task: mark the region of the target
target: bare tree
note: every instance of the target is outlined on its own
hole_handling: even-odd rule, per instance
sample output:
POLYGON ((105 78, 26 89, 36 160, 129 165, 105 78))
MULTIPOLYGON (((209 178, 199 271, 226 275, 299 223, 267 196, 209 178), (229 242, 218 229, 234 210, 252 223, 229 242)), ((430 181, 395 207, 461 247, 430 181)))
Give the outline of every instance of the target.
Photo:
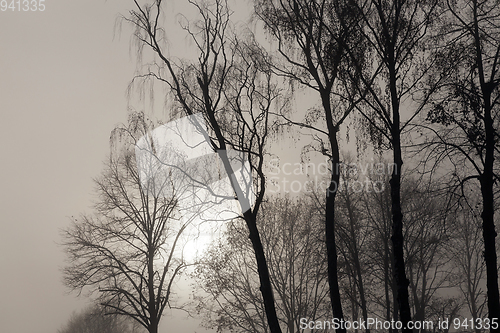
MULTIPOLYGON (((361 311, 361 315, 364 321, 368 321, 368 310, 366 286, 365 275, 366 270, 372 269, 368 264, 367 247, 369 240, 369 226, 362 210, 363 191, 373 192, 379 190, 369 181, 362 183, 366 180, 367 175, 363 175, 357 168, 352 156, 344 154, 342 167, 340 171, 342 176, 342 185, 339 190, 337 210, 338 222, 337 235, 340 241, 338 247, 344 259, 342 263, 350 281, 347 294, 351 300, 351 304, 352 320, 358 320, 358 312, 361 311), (364 188, 359 186, 361 184, 369 186, 364 188)), ((369 333, 371 329, 367 328, 365 332, 369 333)))
MULTIPOLYGON (((462 303, 459 298, 447 296, 457 285, 450 252, 452 238, 455 234, 455 229, 450 226, 455 222, 448 206, 446 194, 438 191, 438 187, 410 177, 403 177, 401 190, 402 208, 405 218, 403 233, 405 238, 404 251, 406 262, 406 273, 409 278, 409 299, 416 320, 437 320, 446 313, 448 318, 458 315, 462 303)), ((376 191, 363 193, 361 204, 365 207, 364 222, 368 229, 368 238, 365 247, 370 263, 366 280, 371 281, 367 285, 367 298, 371 303, 371 310, 390 320, 399 320, 396 301, 397 289, 393 276, 394 264, 390 243, 391 231, 390 188, 376 188, 376 191)), ((386 185, 389 174, 371 173, 370 179, 380 185, 386 185)))
POLYGON ((116 315, 106 315, 101 307, 93 305, 85 309, 81 312, 77 314, 73 314, 66 325, 57 332, 60 333, 137 333, 141 332, 141 328, 129 318, 127 319, 119 317, 116 315))
MULTIPOLYGON (((475 205, 470 206, 467 202, 462 201, 454 213, 454 226, 456 233, 450 245, 450 250, 452 259, 456 266, 457 276, 457 281, 460 290, 463 296, 470 315, 465 317, 472 318, 475 323, 477 318, 484 318, 486 311, 486 304, 487 298, 484 290, 485 282, 485 268, 482 249, 484 248, 481 232, 480 220, 475 205)), ((481 331, 476 325, 475 332, 478 333, 481 331)))
MULTIPOLYGON (((265 24, 265 28, 277 43, 278 60, 272 64, 272 70, 278 75, 292 82, 292 87, 297 84, 311 89, 317 93, 321 103, 321 110, 313 109, 302 122, 293 121, 282 114, 287 124, 291 124, 310 129, 318 143, 317 150, 330 158, 331 164, 331 180, 326 194, 325 229, 331 304, 334 318, 340 320, 344 318, 338 280, 337 246, 335 236, 335 199, 340 180, 340 158, 338 132, 341 126, 354 107, 355 102, 345 96, 348 89, 343 84, 347 72, 353 69, 357 72, 358 67, 350 66, 346 52, 347 44, 353 53, 357 52, 357 59, 361 64, 363 55, 363 40, 355 22, 359 21, 359 13, 351 2, 323 0, 313 1, 308 0, 264 1, 256 0, 255 5, 256 16, 265 24)), ((357 76, 353 72, 351 76, 357 76)))
MULTIPOLYGON (((497 1, 446 1, 451 18, 444 32, 447 42, 446 49, 450 50, 448 60, 453 66, 448 66, 442 74, 446 79, 446 84, 434 102, 427 118, 430 122, 441 127, 429 126, 434 135, 431 153, 440 159, 445 159, 454 166, 453 175, 457 183, 455 187, 459 194, 463 194, 464 183, 474 179, 479 181, 483 208, 481 213, 484 244, 484 254, 487 276, 488 312, 489 319, 500 318, 500 306, 496 244, 496 233, 494 220, 495 184, 498 179, 498 166, 495 162, 495 157, 498 153, 498 124, 500 105, 499 89, 500 77, 500 14, 497 1)), ((500 327, 492 330, 497 332, 500 327)))
MULTIPOLYGON (((317 223, 321 218, 314 206, 305 198, 299 199, 272 197, 264 203, 260 212, 260 228, 267 258, 269 263, 271 281, 275 290, 278 315, 283 331, 291 333, 299 331, 301 326, 300 319, 316 320, 326 317, 329 312, 328 288, 327 277, 324 272, 326 264, 324 257, 324 243, 321 229, 317 223)), ((258 291, 258 280, 254 278, 257 268, 252 258, 252 249, 251 244, 245 234, 245 227, 237 219, 229 227, 223 238, 213 245, 204 260, 196 269, 194 275, 197 279, 197 284, 208 296, 198 298, 198 308, 204 315, 206 325, 219 331, 229 329, 234 332, 269 332, 265 319, 265 314, 262 304, 262 298, 258 291)))
POLYGON ((125 19, 133 24, 139 52, 152 51, 155 56, 154 65, 136 79, 153 80, 163 83, 170 91, 175 107, 172 117, 201 115, 208 126, 206 140, 222 162, 224 171, 229 178, 248 230, 257 265, 261 292, 266 315, 271 332, 281 332, 274 302, 274 297, 264 250, 257 225, 257 215, 265 193, 264 159, 270 126, 269 109, 276 105, 279 91, 273 83, 261 50, 253 43, 244 43, 236 38, 231 28, 230 11, 225 0, 215 0, 211 2, 199 2, 189 1, 200 17, 197 21, 185 20, 182 26, 193 42, 197 61, 177 61, 169 55, 165 32, 161 25, 163 1, 157 0, 149 4, 141 5, 138 1, 134 1, 135 7, 125 19), (235 171, 228 158, 228 149, 246 154, 255 179, 254 202, 245 195, 241 185, 233 177, 235 171))
POLYGON ((187 265, 182 258, 180 239, 190 221, 179 220, 176 213, 178 196, 180 189, 175 188, 176 180, 160 175, 145 185, 141 178, 136 163, 135 149, 137 141, 152 128, 142 114, 131 114, 129 126, 117 128, 112 138, 113 149, 102 175, 95 179, 97 199, 94 208, 95 214, 84 215, 74 219, 72 226, 63 231, 63 244, 70 260, 64 270, 64 281, 67 286, 80 292, 87 288, 90 294, 97 293, 99 302, 107 313, 133 318, 151 333, 157 333, 160 320, 165 309, 172 306, 173 283, 187 265))
MULTIPOLYGON (((382 311, 380 317, 384 318, 389 321, 390 319, 399 320, 399 315, 397 307, 397 290, 393 274, 394 264, 393 252, 391 245, 391 227, 392 223, 391 214, 391 204, 390 189, 386 186, 389 176, 385 174, 383 175, 371 175, 373 181, 379 182, 384 185, 380 190, 364 193, 363 197, 362 206, 366 213, 367 224, 369 225, 370 242, 367 246, 369 260, 373 264, 370 266, 373 286, 371 294, 367 295, 372 304, 372 309, 375 310, 377 305, 382 311), (378 288, 381 284, 384 288, 378 288)), ((386 161, 382 160, 379 162, 387 165, 386 161)), ((394 328, 390 328, 391 333, 394 328)))
POLYGON ((390 182, 391 187, 392 241, 394 261, 394 276, 397 287, 397 301, 404 332, 411 332, 407 325, 411 318, 408 289, 409 281, 406 275, 404 253, 403 218, 401 203, 401 176, 403 161, 403 133, 410 128, 413 121, 427 105, 430 97, 440 85, 441 80, 439 76, 428 79, 436 66, 438 58, 431 47, 435 41, 430 39, 434 24, 440 17, 441 11, 437 0, 424 2, 401 0, 397 1, 373 0, 356 4, 362 15, 361 21, 366 28, 363 30, 370 54, 371 67, 362 67, 366 60, 363 56, 361 62, 357 61, 358 53, 346 50, 352 57, 354 66, 358 68, 359 75, 352 78, 353 87, 357 87, 364 99, 364 104, 358 109, 364 117, 367 131, 373 141, 381 148, 385 148, 391 151, 394 165, 390 182))
POLYGON ((444 295, 456 286, 451 267, 450 269, 451 258, 447 253, 453 229, 449 227, 453 220, 448 208, 446 195, 437 191, 437 186, 427 185, 421 180, 406 178, 402 184, 402 203, 405 219, 404 233, 405 241, 406 270, 410 281, 409 289, 411 302, 414 313, 414 320, 421 321, 432 319, 437 321, 441 313, 435 313, 443 309, 438 309, 438 304, 452 307, 451 312, 457 313, 460 308, 452 298, 444 295))

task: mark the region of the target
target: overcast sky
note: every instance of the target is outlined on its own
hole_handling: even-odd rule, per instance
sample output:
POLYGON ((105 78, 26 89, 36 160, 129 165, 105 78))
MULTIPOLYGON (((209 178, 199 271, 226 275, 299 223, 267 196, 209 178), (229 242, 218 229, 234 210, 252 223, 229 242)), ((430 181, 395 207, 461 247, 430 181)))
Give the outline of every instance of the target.
MULTIPOLYGON (((0 142, 1 147, 0 180, 0 332, 19 333, 56 333, 68 320, 74 311, 80 311, 87 303, 87 299, 70 292, 63 286, 61 269, 64 265, 65 254, 60 246, 60 230, 68 226, 71 216, 90 211, 93 187, 92 178, 98 176, 108 153, 110 132, 118 124, 126 122, 128 103, 126 90, 137 68, 133 48, 130 44, 131 29, 124 24, 121 34, 116 28, 116 19, 131 10, 133 0, 45 0, 44 12, 0 11, 0 142)), ((171 53, 183 57, 190 56, 188 49, 193 44, 172 26, 177 26, 175 13, 193 13, 185 0, 168 1, 166 25, 171 53)), ((182 312, 163 317, 159 332, 208 332, 199 328, 197 320, 187 320, 182 312)), ((233 20, 244 20, 250 11, 248 1, 230 1, 236 11, 233 20)), ((279 153, 283 162, 298 162, 300 157, 295 148, 296 140, 292 140, 287 149, 293 150, 293 154, 279 153)), ((187 283, 183 283, 181 293, 188 293, 187 283)), ((159 116, 165 111, 161 110, 148 110, 159 116)))
MULTIPOLYGON (((63 286, 60 268, 64 265, 64 253, 59 245, 59 230, 69 225, 69 217, 89 210, 93 185, 91 179, 100 173, 103 161, 108 153, 110 132, 118 124, 126 121, 127 113, 126 87, 134 75, 135 61, 129 52, 130 30, 124 29, 121 37, 113 31, 119 13, 125 14, 134 2, 120 0, 45 0, 45 12, 0 11, 0 142, 1 147, 0 180, 1 187, 0 210, 0 331, 12 333, 54 333, 66 323, 73 311, 81 309, 86 303, 85 298, 78 298, 63 286)), ((184 326, 186 332, 193 332, 196 325, 189 321, 165 317, 160 332, 172 331, 173 323, 184 326)))

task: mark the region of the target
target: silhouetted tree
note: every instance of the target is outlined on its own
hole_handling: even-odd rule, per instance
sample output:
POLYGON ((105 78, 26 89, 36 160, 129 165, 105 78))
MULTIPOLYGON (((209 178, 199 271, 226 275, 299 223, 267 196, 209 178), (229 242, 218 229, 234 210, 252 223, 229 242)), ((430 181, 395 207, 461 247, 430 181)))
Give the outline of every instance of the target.
MULTIPOLYGON (((368 256, 371 263, 371 269, 370 273, 373 282, 372 293, 367 296, 372 304, 373 312, 378 308, 376 306, 382 310, 380 317, 389 321, 392 319, 399 320, 399 315, 397 307, 397 289, 393 275, 394 265, 393 250, 391 246, 391 227, 392 223, 391 214, 391 203, 390 188, 387 186, 390 175, 384 174, 371 176, 372 180, 383 186, 378 190, 364 193, 362 203, 369 228, 370 241, 367 246, 368 256), (380 288, 381 284, 384 288, 380 288)), ((380 163, 387 165, 382 159, 380 163)), ((393 331, 392 327, 389 332, 393 331)))
POLYGON ((456 285, 451 267, 451 256, 448 255, 449 245, 453 230, 451 226, 453 220, 448 208, 446 195, 438 191, 438 186, 427 185, 424 181, 408 178, 402 181, 402 206, 404 214, 404 228, 406 267, 407 274, 409 278, 410 299, 414 313, 414 321, 438 320, 441 313, 435 313, 443 310, 437 305, 456 307, 453 297, 444 296, 442 292, 452 290, 456 285))
POLYGON ((402 134, 409 129, 413 121, 427 105, 430 97, 440 85, 440 76, 428 80, 428 74, 434 70, 438 62, 431 47, 435 43, 430 39, 433 28, 441 13, 438 0, 428 1, 415 1, 399 0, 395 1, 374 0, 354 4, 362 14, 360 21, 366 27, 363 31, 370 58, 371 67, 362 67, 366 60, 364 56, 358 61, 359 54, 347 49, 352 58, 353 65, 359 68, 357 76, 352 77, 353 88, 357 88, 364 98, 364 103, 359 109, 364 117, 366 132, 377 146, 391 151, 394 165, 390 182, 391 187, 392 239, 394 262, 394 276, 397 287, 397 297, 399 313, 404 328, 402 332, 411 332, 407 324, 411 319, 408 289, 409 283, 406 273, 404 255, 403 218, 401 203, 401 177, 403 161, 402 134))
POLYGON ((98 306, 91 306, 77 314, 73 314, 66 325, 62 329, 58 330, 58 333, 140 333, 141 329, 129 318, 127 319, 114 315, 106 315, 102 308, 98 306))
POLYGON ((81 292, 85 289, 91 294, 97 294, 99 302, 107 314, 120 315, 134 319, 151 333, 158 333, 158 325, 166 307, 172 306, 173 283, 187 265, 182 257, 181 236, 191 220, 179 220, 176 213, 178 197, 182 190, 173 185, 179 181, 160 174, 154 175, 146 185, 137 167, 135 151, 137 141, 152 127, 142 114, 131 114, 129 126, 117 128, 112 137, 113 148, 102 175, 95 179, 97 199, 94 208, 95 213, 75 218, 71 226, 63 231, 63 244, 68 255, 68 264, 64 269, 64 283, 72 289, 81 292))
POLYGON ((463 0, 465 1, 446 1, 449 12, 450 19, 443 32, 447 42, 444 47, 448 50, 448 62, 454 66, 446 66, 441 76, 446 77, 446 84, 428 112, 427 120, 439 127, 430 126, 434 134, 431 153, 441 160, 446 158, 454 165, 453 175, 458 184, 456 188, 460 194, 466 182, 474 179, 479 180, 483 208, 481 213, 484 244, 484 254, 487 277, 488 315, 490 319, 500 318, 500 307, 496 245, 496 235, 494 217, 495 185, 498 180, 498 165, 494 163, 498 148, 498 137, 500 101, 499 87, 500 81, 500 13, 497 1, 463 0))
MULTIPOLYGON (((486 313, 486 306, 487 298, 484 290, 485 284, 485 265, 483 257, 483 241, 481 233, 481 225, 479 215, 475 205, 470 205, 462 200, 460 204, 453 213, 454 222, 453 227, 456 231, 449 248, 453 262, 456 266, 456 279, 466 304, 469 312, 466 318, 472 318, 475 322, 477 318, 484 318, 486 313)), ((474 330, 477 333, 481 332, 477 325, 474 330)))
MULTIPOLYGON (((306 199, 299 200, 286 197, 272 197, 264 203, 260 212, 260 228, 270 271, 271 281, 275 292, 278 315, 283 331, 291 333, 299 331, 301 318, 315 320, 325 318, 329 312, 328 288, 327 277, 324 272, 326 264, 324 252, 324 243, 321 229, 317 223, 321 218, 314 206, 306 199)), ((229 226, 223 238, 214 243, 201 263, 194 272, 196 283, 208 297, 198 296, 198 310, 204 314, 206 325, 219 331, 226 329, 236 332, 269 332, 265 319, 265 314, 262 304, 262 297, 258 290, 258 281, 255 277, 257 267, 252 258, 252 246, 245 233, 245 229, 240 220, 235 220, 229 226)))
MULTIPOLYGON (((344 316, 342 308, 338 279, 337 247, 335 236, 335 200, 340 180, 340 158, 338 132, 342 124, 354 107, 355 102, 344 96, 349 88, 344 85, 344 80, 348 75, 344 72, 352 71, 356 72, 361 65, 364 54, 363 42, 357 23, 360 19, 357 7, 351 3, 354 1, 310 0, 263 1, 256 0, 254 5, 257 17, 265 24, 265 28, 277 43, 277 60, 272 63, 271 68, 276 74, 290 81, 293 87, 297 84, 311 89, 317 93, 321 103, 321 109, 313 109, 302 122, 293 121, 282 114, 287 123, 310 129, 317 135, 318 146, 317 150, 330 158, 331 180, 326 194, 325 229, 331 304, 334 318, 341 320, 344 316), (351 66, 346 50, 348 44, 352 53, 356 52, 360 66, 351 66)), ((338 332, 345 332, 342 328, 338 332)))
POLYGON ((235 36, 230 20, 230 11, 225 0, 217 0, 205 2, 189 1, 201 19, 193 22, 184 21, 183 28, 193 42, 197 61, 178 61, 169 55, 165 31, 161 25, 164 0, 159 0, 143 5, 134 0, 135 8, 126 19, 135 26, 135 34, 139 52, 152 51, 155 57, 155 66, 135 79, 155 80, 166 85, 173 96, 174 111, 172 117, 201 115, 208 126, 207 142, 222 162, 224 170, 229 178, 237 200, 241 207, 241 213, 246 223, 256 259, 260 284, 266 315, 271 332, 276 333, 281 332, 276 312, 272 287, 262 242, 257 226, 257 215, 265 193, 264 157, 270 130, 269 109, 277 104, 279 91, 273 83, 263 54, 258 46, 251 42, 245 44, 235 36), (232 178, 235 171, 230 163, 227 155, 229 149, 246 154, 256 180, 254 194, 256 199, 253 204, 245 194, 240 184, 232 178))
MULTIPOLYGON (((344 259, 342 263, 350 281, 349 285, 346 289, 351 302, 352 320, 359 320, 358 313, 360 310, 363 320, 368 321, 368 310, 365 274, 366 270, 371 268, 368 257, 368 251, 367 247, 369 238, 369 227, 363 211, 362 199, 365 191, 369 193, 381 190, 369 181, 368 176, 363 174, 357 167, 357 164, 350 155, 344 154, 341 170, 342 183, 338 192, 338 198, 337 211, 338 221, 337 236, 339 240, 338 248, 344 259)), ((369 333, 371 329, 367 328, 365 332, 369 333)))

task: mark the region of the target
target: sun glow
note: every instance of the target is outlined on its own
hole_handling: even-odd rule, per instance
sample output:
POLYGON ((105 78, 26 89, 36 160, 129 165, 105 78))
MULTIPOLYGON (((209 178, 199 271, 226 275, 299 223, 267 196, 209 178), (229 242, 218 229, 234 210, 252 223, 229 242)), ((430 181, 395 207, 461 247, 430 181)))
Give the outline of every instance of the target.
POLYGON ((200 260, 205 254, 211 243, 215 239, 213 235, 202 234, 194 238, 190 239, 184 244, 183 249, 183 256, 184 260, 188 263, 194 263, 200 260))
POLYGON ((135 148, 136 158, 141 185, 148 193, 154 196, 176 197, 180 219, 177 226, 178 230, 186 226, 178 243, 176 251, 188 263, 192 263, 203 256, 212 240, 217 238, 225 223, 251 208, 255 199, 251 168, 246 154, 235 150, 214 150, 210 142, 206 124, 202 115, 196 114, 172 121, 156 128, 139 139, 135 148))

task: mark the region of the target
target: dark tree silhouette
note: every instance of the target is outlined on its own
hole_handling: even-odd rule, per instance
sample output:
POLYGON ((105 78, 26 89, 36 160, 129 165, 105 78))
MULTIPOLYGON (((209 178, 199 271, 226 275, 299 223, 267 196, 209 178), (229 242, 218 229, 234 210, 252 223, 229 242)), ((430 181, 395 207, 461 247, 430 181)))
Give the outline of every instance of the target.
MULTIPOLYGON (((500 81, 500 13, 497 1, 446 1, 451 18, 443 33, 446 38, 445 48, 449 50, 447 62, 455 66, 446 66, 442 76, 446 78, 446 83, 427 116, 427 120, 440 127, 430 126, 435 136, 431 142, 433 156, 441 159, 448 158, 455 167, 452 174, 458 182, 457 190, 460 194, 466 182, 474 179, 479 180, 483 208, 481 213, 484 244, 484 255, 487 277, 488 315, 491 320, 500 317, 500 307, 496 245, 496 235, 494 216, 495 184, 498 180, 498 167, 495 163, 495 157, 498 153, 498 137, 500 101, 499 87, 500 81)), ((499 331, 499 327, 491 331, 499 331)))
MULTIPOLYGON (((372 307, 379 306, 382 310, 380 317, 384 318, 389 321, 392 319, 399 320, 399 315, 397 307, 397 290, 393 274, 394 264, 393 252, 391 245, 391 227, 392 223, 391 214, 391 204, 390 189, 384 184, 388 184, 389 175, 380 175, 372 176, 372 180, 385 185, 381 190, 365 193, 361 204, 366 214, 367 223, 369 227, 370 241, 367 247, 369 259, 371 263, 371 272, 372 280, 375 285, 383 284, 383 288, 375 288, 373 297, 371 297, 372 307)), ((388 161, 380 160, 386 166, 388 161)), ((389 333, 394 331, 391 327, 389 333)))
POLYGON ((405 240, 404 246, 406 261, 406 268, 410 283, 409 287, 411 304, 414 312, 414 320, 422 322, 428 320, 438 321, 441 311, 447 311, 455 315, 460 308, 452 297, 441 294, 440 290, 450 290, 456 287, 451 266, 451 257, 448 252, 453 229, 448 226, 453 222, 447 203, 447 196, 439 191, 438 187, 407 176, 402 183, 402 207, 404 212, 405 224, 403 229, 405 240))
POLYGON ((404 0, 392 1, 373 0, 364 2, 357 8, 362 14, 361 22, 367 27, 363 31, 371 57, 371 66, 362 70, 360 62, 356 60, 358 56, 355 52, 347 51, 352 57, 353 64, 359 68, 359 75, 352 78, 353 84, 365 98, 363 105, 359 109, 364 117, 367 131, 371 138, 379 147, 391 150, 394 166, 390 180, 391 190, 392 236, 394 263, 394 276, 397 287, 397 301, 404 332, 411 332, 407 324, 411 319, 408 288, 409 281, 406 275, 404 253, 403 218, 401 203, 401 177, 403 162, 402 135, 427 105, 430 98, 440 84, 440 78, 428 80, 428 74, 434 70, 437 61, 430 46, 435 42, 429 39, 433 26, 440 16, 440 9, 437 0, 429 1, 408 1, 404 0))
MULTIPOLYGON (((343 179, 341 188, 339 189, 338 196, 337 212, 338 220, 337 236, 340 241, 338 247, 341 254, 344 259, 342 263, 350 281, 347 293, 351 301, 352 320, 358 320, 358 313, 360 309, 363 320, 368 321, 368 310, 366 284, 365 274, 366 270, 371 268, 368 257, 367 248, 369 237, 367 221, 362 211, 362 207, 363 191, 359 189, 357 185, 366 180, 359 170, 356 167, 353 158, 349 155, 343 154, 343 166, 340 171, 343 179)), ((372 184, 364 183, 369 187, 363 189, 370 193, 379 190, 372 184)), ((366 333, 371 332, 367 326, 366 333)))
MULTIPOLYGON (((271 197, 263 204, 260 214, 259 223, 266 255, 269 265, 271 280, 275 292, 278 315, 283 331, 290 333, 300 331, 300 319, 317 320, 328 317, 329 306, 327 277, 324 272, 326 267, 322 229, 318 223, 322 218, 315 206, 306 198, 294 199, 287 197, 271 197)), ((252 257, 252 246, 245 233, 245 227, 239 219, 231 223, 223 238, 214 243, 201 263, 196 269, 193 275, 197 280, 196 284, 201 290, 200 295, 197 299, 198 309, 203 315, 206 326, 222 331, 228 329, 234 332, 269 332, 265 319, 265 312, 262 305, 262 298, 258 290, 258 280, 254 277, 257 267, 252 257)))
MULTIPOLYGON (((262 1, 255 0, 255 11, 258 18, 265 24, 265 28, 277 43, 277 50, 280 60, 271 64, 272 70, 279 76, 291 81, 293 86, 297 84, 313 89, 320 97, 322 111, 315 110, 307 116, 305 122, 295 122, 282 115, 287 124, 292 124, 311 129, 319 135, 320 146, 316 149, 331 159, 331 180, 326 194, 325 227, 328 268, 328 279, 330 286, 330 295, 333 317, 339 320, 344 319, 338 280, 337 246, 335 236, 335 200, 340 180, 340 160, 338 131, 356 103, 347 98, 343 97, 347 90, 343 83, 348 71, 352 70, 356 71, 357 67, 351 66, 345 50, 348 44, 351 51, 356 53, 361 68, 362 65, 363 45, 357 22, 361 19, 352 1, 311 0, 262 1)), ((350 76, 357 76, 355 72, 350 76)), ((345 331, 342 327, 339 332, 345 331)))
POLYGON ((94 207, 95 214, 83 215, 73 221, 72 226, 63 231, 63 244, 69 257, 68 264, 64 269, 64 281, 67 286, 80 292, 86 289, 92 294, 98 294, 98 300, 107 314, 121 315, 132 318, 138 322, 151 333, 157 333, 159 321, 166 308, 172 306, 173 283, 187 265, 182 258, 181 236, 191 221, 180 221, 176 215, 177 198, 181 190, 171 185, 177 182, 159 175, 148 184, 142 184, 136 162, 135 143, 152 128, 141 114, 133 114, 128 127, 117 128, 112 138, 113 149, 102 175, 95 179, 97 199, 94 207))
POLYGON ((211 2, 199 2, 189 1, 201 19, 195 22, 184 21, 183 28, 193 41, 197 58, 195 62, 177 61, 169 55, 165 32, 161 25, 163 0, 157 0, 152 3, 142 5, 135 1, 135 7, 125 19, 133 24, 139 51, 152 51, 156 57, 154 70, 147 71, 135 79, 154 80, 164 83, 173 95, 176 113, 171 116, 189 116, 201 114, 209 128, 207 140, 222 162, 224 170, 229 177, 248 229, 256 260, 260 284, 266 315, 271 332, 276 333, 281 331, 276 313, 268 266, 257 224, 257 215, 265 193, 264 157, 270 128, 269 109, 274 106, 279 95, 279 91, 273 83, 262 52, 254 43, 245 44, 236 38, 230 22, 230 11, 225 0, 215 0, 211 2), (235 171, 229 162, 227 153, 229 149, 246 154, 255 178, 255 201, 253 205, 243 193, 241 186, 232 177, 235 171))
MULTIPOLYGON (((485 265, 483 257, 483 241, 481 233, 481 222, 480 215, 477 211, 475 205, 470 206, 462 200, 453 213, 453 218, 455 222, 453 226, 457 232, 451 242, 449 251, 456 268, 456 279, 469 312, 469 317, 476 321, 477 318, 484 318, 486 314, 487 297, 484 289, 485 277, 485 265)), ((475 332, 480 333, 481 329, 476 325, 475 332)))

